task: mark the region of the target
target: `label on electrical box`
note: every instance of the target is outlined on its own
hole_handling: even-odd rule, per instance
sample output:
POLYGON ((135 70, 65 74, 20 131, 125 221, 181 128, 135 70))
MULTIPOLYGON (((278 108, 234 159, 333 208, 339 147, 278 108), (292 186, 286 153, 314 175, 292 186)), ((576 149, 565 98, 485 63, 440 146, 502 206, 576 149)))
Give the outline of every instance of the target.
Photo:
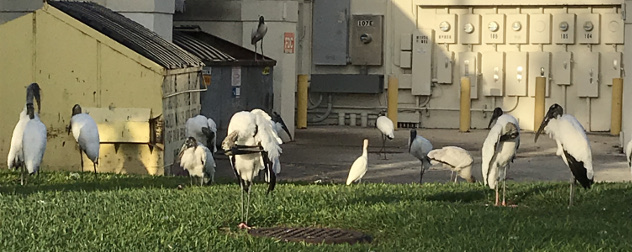
POLYGON ((367 27, 374 26, 374 24, 373 20, 358 20, 357 22, 357 26, 360 27, 367 27))

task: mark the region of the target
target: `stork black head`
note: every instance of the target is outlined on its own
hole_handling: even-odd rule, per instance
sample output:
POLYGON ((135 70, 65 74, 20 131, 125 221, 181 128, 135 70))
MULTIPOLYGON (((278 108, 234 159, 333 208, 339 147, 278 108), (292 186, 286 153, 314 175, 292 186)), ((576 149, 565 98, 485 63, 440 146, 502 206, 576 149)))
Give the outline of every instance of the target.
POLYGON ((261 25, 265 23, 264 21, 264 17, 262 16, 260 16, 259 19, 259 25, 261 25))
POLYGON ((488 128, 492 128, 490 127, 495 123, 499 116, 500 117, 503 113, 503 111, 500 107, 496 107, 494 110, 488 126, 488 128))
POLYGON ((72 109, 72 116, 77 115, 75 114, 80 114, 82 113, 82 109, 80 105, 79 104, 75 104, 72 109))
POLYGON ((272 119, 275 123, 279 123, 284 131, 285 131, 290 138, 291 142, 292 141, 292 137, 289 130, 284 122, 284 121, 280 115, 276 112, 273 111, 272 119))
POLYGON ((185 146, 188 148, 193 148, 197 147, 198 143, 197 145, 197 140, 193 137, 189 137, 185 142, 185 146))
POLYGON ((417 135, 417 133, 416 129, 411 129, 410 132, 410 136, 408 148, 408 152, 410 152, 412 144, 415 139, 417 135))
POLYGON ((549 109, 542 122, 537 132, 536 133, 534 142, 535 141, 536 143, 539 136, 551 119, 555 119, 563 115, 563 109, 558 103, 552 105, 549 109))
POLYGON ((38 114, 41 110, 41 103, 40 88, 38 84, 36 83, 32 83, 27 87, 26 100, 27 109, 27 113, 32 120, 34 118, 34 114, 33 99, 35 99, 37 103, 38 109, 38 114))
POLYGON ((507 123, 504 128, 503 131, 503 133, 500 140, 503 141, 511 140, 516 139, 519 135, 519 133, 518 126, 512 123, 507 123))

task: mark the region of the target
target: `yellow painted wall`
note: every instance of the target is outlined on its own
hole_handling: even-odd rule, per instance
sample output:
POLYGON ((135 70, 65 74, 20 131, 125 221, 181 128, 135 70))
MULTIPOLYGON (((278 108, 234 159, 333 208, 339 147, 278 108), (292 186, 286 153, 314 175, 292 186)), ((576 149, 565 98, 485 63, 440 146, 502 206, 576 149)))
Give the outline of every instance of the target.
MULTIPOLYGON (((42 9, 4 24, 0 26, 0 74, 1 95, 0 106, 8 113, 3 113, 0 123, 0 167, 5 167, 13 128, 25 103, 25 87, 35 80, 42 89, 42 108, 40 116, 48 130, 48 143, 42 166, 43 170, 80 170, 80 164, 78 147, 73 137, 65 132, 71 117, 71 107, 78 102, 82 107, 107 108, 150 108, 152 118, 163 114, 162 95, 162 85, 167 73, 166 69, 104 35, 50 6, 45 5, 42 9)), ((164 174, 162 151, 155 148, 152 153, 147 144, 122 144, 116 153, 113 143, 102 143, 100 150, 100 162, 99 171, 106 172, 152 174, 164 174)), ((86 170, 92 170, 92 162, 84 157, 84 166, 86 170)))

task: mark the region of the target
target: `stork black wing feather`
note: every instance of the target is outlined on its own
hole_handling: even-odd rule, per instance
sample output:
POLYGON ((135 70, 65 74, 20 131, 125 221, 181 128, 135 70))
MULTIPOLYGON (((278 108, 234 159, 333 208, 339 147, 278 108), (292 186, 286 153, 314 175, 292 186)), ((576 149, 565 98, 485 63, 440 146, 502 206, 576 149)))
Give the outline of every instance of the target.
POLYGON ((564 149, 564 154, 567 160, 569 168, 570 168, 572 173, 577 181, 585 188, 588 189, 590 188, 592 183, 593 183, 593 179, 589 179, 587 176, 587 170, 584 166, 584 162, 581 162, 577 160, 565 150, 564 149))

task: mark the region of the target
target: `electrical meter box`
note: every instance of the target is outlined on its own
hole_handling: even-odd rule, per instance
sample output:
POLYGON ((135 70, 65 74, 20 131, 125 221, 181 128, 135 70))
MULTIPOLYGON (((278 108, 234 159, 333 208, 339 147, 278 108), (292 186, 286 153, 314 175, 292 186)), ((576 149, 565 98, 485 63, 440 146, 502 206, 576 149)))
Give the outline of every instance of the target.
POLYGON ((602 14, 602 29, 603 43, 608 44, 624 44, 624 22, 621 14, 611 13, 613 14, 602 14))
POLYGON ((534 44, 551 44, 551 14, 546 13, 544 14, 531 14, 529 20, 530 18, 530 42, 534 44))
POLYGON ((459 32, 459 39, 462 44, 480 44, 480 39, 481 33, 480 29, 481 17, 479 14, 463 14, 459 16, 461 26, 459 32))
POLYGON ((350 43, 350 53, 351 63, 354 65, 371 65, 375 66, 382 65, 383 51, 383 15, 352 15, 350 27, 351 27, 349 43, 350 43))
POLYGON ((621 52, 605 52, 601 53, 602 63, 602 68, 603 82, 609 86, 611 86, 614 78, 621 78, 621 66, 622 56, 621 52))
POLYGON ((577 37, 578 43, 583 44, 599 44, 600 38, 600 14, 578 14, 577 19, 577 37))
POLYGON ((576 24, 575 26, 576 15, 573 13, 568 14, 562 13, 556 13, 553 17, 553 42, 556 44, 575 44, 575 30, 576 24))
POLYGON ((412 43, 412 79, 413 77, 411 93, 413 95, 431 95, 432 71, 432 57, 434 45, 433 29, 416 29, 412 35, 413 40, 412 43))
POLYGON ((438 52, 434 56, 434 62, 436 71, 437 83, 444 84, 452 84, 453 67, 454 59, 454 52, 445 50, 446 49, 442 47, 438 47, 438 52))
POLYGON ((477 52, 459 52, 458 57, 458 62, 460 66, 460 69, 458 74, 459 78, 464 77, 470 77, 470 86, 471 84, 470 91, 471 91, 470 96, 471 99, 478 99, 478 77, 481 70, 481 66, 480 62, 481 58, 481 54, 477 52))
POLYGON ((503 44, 505 41, 505 14, 485 14, 482 18, 483 22, 482 26, 483 38, 483 43, 488 44, 503 44))
POLYGON ((456 43, 456 29, 457 31, 456 22, 456 14, 438 14, 435 19, 436 23, 433 29, 436 31, 436 43, 441 44, 452 44, 456 43))
POLYGON ((528 66, 528 57, 527 52, 506 52, 506 63, 505 88, 507 96, 527 96, 528 66))
POLYGON ((572 52, 553 52, 552 57, 552 67, 551 65, 552 73, 552 79, 551 81, 558 85, 571 85, 572 52))
POLYGON ((582 52, 575 55, 577 59, 578 64, 572 64, 575 69, 573 72, 575 76, 574 81, 577 85, 577 95, 580 97, 591 97, 595 98, 598 97, 599 84, 600 62, 600 52, 582 52))
POLYGON ((482 65, 481 69, 482 77, 482 94, 485 96, 493 96, 502 97, 504 92, 503 93, 504 85, 504 52, 483 52, 482 55, 482 65))
POLYGON ((528 44, 528 33, 529 29, 528 26, 529 16, 526 14, 508 14, 506 20, 506 39, 508 44, 528 44))

